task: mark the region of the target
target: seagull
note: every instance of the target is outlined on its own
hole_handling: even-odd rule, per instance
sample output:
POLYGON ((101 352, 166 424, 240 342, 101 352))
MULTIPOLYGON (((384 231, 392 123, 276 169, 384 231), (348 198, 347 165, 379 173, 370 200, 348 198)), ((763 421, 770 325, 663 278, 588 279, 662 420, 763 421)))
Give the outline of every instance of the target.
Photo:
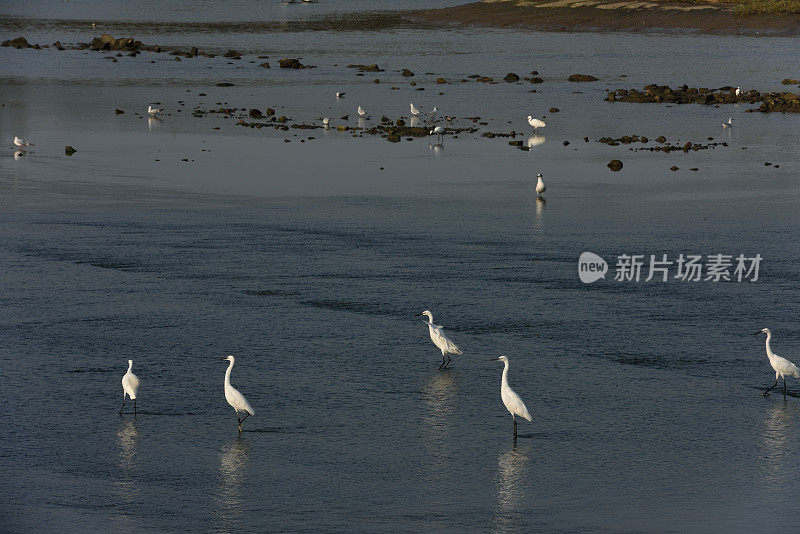
POLYGON ((528 123, 534 128, 534 133, 537 133, 539 128, 543 128, 546 126, 545 122, 539 119, 536 119, 529 115, 527 118, 528 123))
POLYGON ((739 87, 737 87, 735 91, 735 96, 740 96, 741 92, 739 87))
POLYGON ((336 94, 336 98, 341 98, 347 93, 343 92, 337 92, 336 94))
POLYGON ((773 353, 770 344, 772 334, 769 328, 765 328, 753 334, 757 335, 762 333, 766 334, 766 352, 772 367, 776 373, 775 384, 761 394, 767 396, 770 390, 778 385, 778 375, 783 379, 784 389, 784 398, 786 395, 786 385, 785 376, 788 375, 796 378, 800 378, 800 370, 796 365, 784 358, 773 353))
POLYGON ((537 198, 541 198, 541 194, 545 192, 546 191, 546 187, 542 178, 542 174, 538 172, 537 177, 537 184, 535 189, 537 194, 537 198))
POLYGON ((437 139, 440 145, 443 141, 443 135, 445 132, 445 128, 441 126, 436 126, 436 127, 431 130, 430 129, 429 136, 433 135, 437 135, 437 139))
POLYGON ((410 103, 410 110, 412 115, 417 116, 420 114, 420 110, 419 109, 415 107, 413 103, 410 103))
POLYGON ((241 434, 242 428, 242 424, 247 417, 255 414, 254 410, 243 395, 231 385, 230 380, 231 371, 235 361, 235 357, 231 355, 221 360, 230 362, 225 375, 224 388, 226 401, 236 411, 239 431, 241 434), (239 411, 247 412, 243 419, 239 418, 239 411))
POLYGON ((504 362, 504 368, 501 381, 501 398, 507 410, 511 413, 514 420, 514 435, 515 441, 517 436, 517 427, 516 416, 519 416, 529 421, 533 420, 521 398, 509 387, 507 378, 509 366, 509 359, 505 356, 500 356, 491 360, 504 362))
POLYGON ((140 382, 137 376, 132 373, 132 360, 128 360, 129 366, 127 371, 121 381, 123 389, 123 403, 119 413, 122 414, 122 410, 124 409, 126 395, 134 401, 134 414, 136 414, 136 403, 137 393, 140 382))
POLYGON ((428 116, 432 118, 435 118, 438 111, 438 107, 437 106, 433 106, 435 107, 429 112, 428 111, 428 116))
POLYGON ((330 122, 330 118, 326 117, 322 119, 323 124, 326 129, 328 127, 330 122))
POLYGON ((359 116, 359 117, 363 118, 366 114, 365 110, 360 106, 358 106, 357 112, 359 116))
POLYGON ((19 137, 15 136, 13 142, 14 145, 20 148, 22 148, 28 146, 33 146, 33 144, 25 141, 19 137))
POLYGON ((148 111, 149 115, 154 116, 163 111, 162 109, 156 108, 153 107, 149 105, 148 107, 148 111))
POLYGON ((722 122, 721 124, 723 128, 732 128, 732 123, 733 119, 731 118, 729 118, 727 122, 722 122))
POLYGON ((442 326, 433 324, 432 315, 430 311, 426 310, 421 313, 414 316, 415 317, 423 315, 427 315, 428 319, 427 324, 429 328, 429 332, 431 339, 436 346, 441 350, 443 358, 442 364, 439 367, 439 369, 447 368, 451 360, 449 354, 460 355, 464 353, 448 338, 443 333, 442 326), (447 361, 445 363, 445 356, 447 357, 447 361))

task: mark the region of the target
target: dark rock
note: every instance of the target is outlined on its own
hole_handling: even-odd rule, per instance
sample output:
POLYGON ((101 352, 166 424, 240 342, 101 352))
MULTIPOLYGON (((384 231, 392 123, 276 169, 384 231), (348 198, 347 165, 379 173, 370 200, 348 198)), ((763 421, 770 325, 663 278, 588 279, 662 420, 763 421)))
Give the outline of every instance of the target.
POLYGON ((798 84, 800 84, 800 80, 794 79, 787 79, 789 78, 781 80, 783 81, 780 82, 785 85, 798 84))
POLYGON ((377 79, 374 79, 373 83, 376 84, 380 84, 380 82, 381 84, 380 79, 375 78, 377 79))
POLYGON ((599 79, 595 77, 590 75, 580 74, 573 74, 568 77, 568 81, 575 82, 589 82, 598 81, 599 79))
POLYGON ((510 141, 507 143, 511 146, 516 146, 518 147, 523 145, 523 142, 521 141, 510 141))
POLYGON ((270 68, 270 66, 269 62, 265 62, 258 65, 260 66, 260 67, 268 69, 270 68))
POLYGON ((56 41, 52 46, 58 50, 62 51, 65 50, 65 49, 60 41, 56 41))
POLYGON ((219 82, 221 83, 217 83, 216 86, 221 87, 230 87, 235 85, 233 83, 225 82, 219 82))
POLYGON ((550 109, 549 107, 549 112, 552 113, 556 113, 560 111, 559 108, 551 107, 550 109))
POLYGON ((516 74, 512 72, 510 72, 502 79, 506 82, 509 83, 513 83, 519 81, 520 77, 516 74))
POLYGON ((122 110, 117 108, 116 110, 115 108, 115 114, 122 114, 126 113, 122 110))
POLYGON ((294 58, 284 58, 279 60, 279 68, 287 68, 300 69, 305 67, 298 59, 294 58))
POLYGON ((267 108, 266 111, 265 116, 270 117, 270 116, 274 116, 276 112, 275 111, 273 108, 267 108))
POLYGON ((404 127, 406 124, 406 122, 402 119, 398 119, 395 124, 399 127, 404 127))
POLYGON ((563 146, 568 146, 570 144, 568 140, 567 142, 566 140, 562 142, 563 146))
POLYGON ((667 141, 666 137, 663 136, 663 135, 656 138, 655 141, 662 144, 666 142, 667 141))
POLYGON ((401 136, 395 133, 391 133, 387 135, 387 141, 391 142, 396 143, 401 141, 401 136))
POLYGON ((530 78, 525 78, 525 80, 533 84, 536 84, 543 83, 544 80, 542 78, 536 77, 532 77, 530 78))
POLYGON ((263 118, 264 116, 262 112, 256 108, 252 108, 249 112, 249 116, 252 118, 263 118))
POLYGON ((538 71, 534 70, 529 73, 533 76, 535 76, 539 74, 539 72, 538 71))
POLYGON ((614 159, 607 164, 607 165, 612 171, 616 172, 622 169, 623 168, 623 164, 620 160, 614 159))
POLYGON ((699 171, 699 168, 691 168, 688 170, 693 171, 699 171))
POLYGON ((12 40, 7 40, 0 43, 0 46, 7 47, 13 47, 18 49, 25 48, 31 48, 31 46, 24 37, 20 36, 12 40))
POLYGON ((588 143, 589 142, 589 138, 587 137, 582 138, 584 139, 584 141, 588 143))
POLYGON ((436 79, 436 84, 445 84, 447 83, 446 79, 440 77, 436 79))
POLYGON ((674 172, 675 171, 679 170, 679 167, 675 166, 671 166, 673 167, 670 167, 670 170, 674 172))
POLYGON ((401 73, 402 76, 411 77, 409 76, 414 76, 414 74, 411 70, 407 69, 404 69, 401 73))
POLYGON ((765 162, 764 165, 766 166, 770 166, 773 165, 769 162, 765 162))
POLYGON ((241 53, 235 50, 229 50, 223 54, 223 57, 235 59, 241 59, 241 53))
POLYGON ((68 145, 68 146, 65 147, 65 153, 68 157, 69 156, 73 155, 76 151, 73 147, 68 145))

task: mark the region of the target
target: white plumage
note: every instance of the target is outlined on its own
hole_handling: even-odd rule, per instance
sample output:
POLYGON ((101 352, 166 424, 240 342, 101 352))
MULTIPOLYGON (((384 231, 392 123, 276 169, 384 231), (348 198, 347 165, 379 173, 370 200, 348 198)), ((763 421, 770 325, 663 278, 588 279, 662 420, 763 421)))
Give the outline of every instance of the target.
POLYGON ((530 126, 534 127, 534 132, 537 132, 539 128, 542 128, 546 126, 545 122, 539 119, 536 119, 529 115, 528 117, 527 115, 527 120, 530 126))
POLYGON ((504 368, 501 383, 501 398, 507 410, 511 413, 514 420, 514 436, 516 439, 517 433, 517 427, 516 416, 519 416, 529 421, 533 420, 520 396, 509 387, 507 378, 509 366, 509 359, 505 356, 501 356, 492 360, 504 362, 504 368))
POLYGON ((437 106, 433 106, 435 107, 430 111, 428 112, 428 116, 432 118, 435 118, 438 111, 438 107, 437 106))
POLYGON ((163 111, 163 110, 159 108, 155 108, 150 105, 148 105, 148 113, 152 116, 154 116, 163 111))
POLYGON ((441 350, 443 359, 442 363, 439 368, 447 368, 451 360, 450 355, 462 355, 463 351, 454 343, 444 335, 442 326, 433 324, 433 317, 430 311, 426 310, 421 313, 415 315, 415 317, 423 315, 427 316, 428 320, 427 324, 429 328, 429 332, 431 339, 436 346, 441 350), (447 359, 445 362, 445 356, 447 359))
POLYGON ((420 114, 420 110, 419 109, 415 107, 413 103, 410 103, 410 110, 412 115, 417 116, 420 114))
POLYGON ((323 125, 326 127, 328 127, 330 122, 330 118, 328 117, 326 117, 322 119, 323 125))
POLYGON ((13 142, 14 145, 20 148, 27 146, 32 146, 32 144, 23 140, 24 139, 18 138, 20 137, 15 136, 13 142))
POLYGON ((119 413, 124 409, 126 394, 130 399, 134 400, 134 412, 136 415, 136 404, 137 394, 140 383, 140 381, 136 375, 132 373, 132 360, 128 360, 129 366, 121 381, 123 389, 123 403, 119 413))
POLYGON ((737 87, 735 91, 735 96, 740 96, 741 92, 739 87, 737 87))
POLYGON ((231 385, 230 380, 231 371, 235 361, 234 356, 230 355, 222 360, 231 362, 226 371, 224 385, 226 402, 233 407, 237 415, 239 431, 242 432, 242 424, 249 415, 255 415, 255 411, 243 395, 231 385), (246 412, 245 417, 240 419, 239 415, 239 411, 246 412))
POLYGON ((359 116, 359 117, 363 117, 366 115, 366 111, 360 106, 358 106, 357 112, 359 116))
POLYGON ((727 122, 722 122, 721 124, 723 128, 732 128, 732 123, 733 119, 731 118, 729 118, 727 122))
POLYGON ((437 142, 442 145, 443 139, 443 135, 445 132, 445 128, 441 126, 437 126, 435 127, 429 131, 429 136, 432 135, 436 135, 437 137, 437 142))
POLYGON ((542 175, 543 174, 539 173, 537 175, 537 184, 536 186, 537 198, 541 196, 541 194, 545 192, 546 191, 546 187, 543 180, 542 175))
POLYGON ((343 92, 337 92, 336 94, 336 98, 341 98, 347 93, 343 92))
POLYGON ((783 379, 784 387, 784 396, 786 396, 786 385, 785 376, 791 376, 800 379, 800 370, 795 364, 784 358, 773 353, 770 344, 772 333, 767 327, 753 334, 757 335, 763 333, 767 334, 766 341, 766 352, 772 367, 776 371, 775 380, 775 384, 761 394, 767 396, 770 390, 777 386, 779 376, 783 379))

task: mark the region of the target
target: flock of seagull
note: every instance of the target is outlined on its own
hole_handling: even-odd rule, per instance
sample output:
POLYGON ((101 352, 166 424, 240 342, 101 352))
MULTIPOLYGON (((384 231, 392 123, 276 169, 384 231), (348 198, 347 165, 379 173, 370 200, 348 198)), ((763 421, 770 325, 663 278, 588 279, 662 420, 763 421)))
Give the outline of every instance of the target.
MULTIPOLYGON (((509 358, 502 355, 490 360, 504 363, 500 391, 503 404, 512 416, 514 427, 514 439, 517 439, 517 416, 531 422, 532 418, 523 400, 508 384, 509 358)), ((224 392, 227 403, 236 411, 239 432, 242 433, 242 424, 251 415, 255 415, 255 411, 244 395, 231 385, 230 375, 235 362, 234 356, 230 355, 221 360, 229 362, 224 379, 224 392), (239 416, 243 413, 244 417, 239 416)), ((766 334, 766 354, 775 373, 775 383, 761 394, 768 397, 770 391, 778 385, 778 377, 782 378, 784 399, 787 393, 786 376, 800 378, 800 369, 790 361, 772 352, 770 343, 773 334, 767 327, 753 334, 766 334)), ((463 355, 463 351, 443 333, 443 326, 434 323, 432 312, 426 310, 413 317, 425 316, 431 340, 442 353, 442 362, 439 367, 440 371, 448 368, 451 361, 451 355, 463 355)), ((122 414, 125 406, 126 397, 134 401, 134 415, 137 409, 136 402, 140 381, 132 371, 133 361, 128 359, 128 369, 122 378, 123 396, 123 404, 118 413, 122 414)))

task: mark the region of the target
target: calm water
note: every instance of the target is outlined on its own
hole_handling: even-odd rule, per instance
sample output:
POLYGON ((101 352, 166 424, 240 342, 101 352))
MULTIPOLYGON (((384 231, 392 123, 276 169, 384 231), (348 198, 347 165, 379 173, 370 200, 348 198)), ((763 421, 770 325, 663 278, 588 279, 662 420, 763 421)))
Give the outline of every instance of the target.
POLYGON ((357 16, 370 21, 422 5, 410 0, 399 4, 351 2, 285 6, 270 3, 164 2, 133 11, 104 3, 42 2, 2 6, 0 33, 44 43, 91 40, 90 20, 148 42, 246 52, 242 61, 142 55, 113 64, 94 53, 0 49, 0 140, 19 135, 37 144, 24 158, 0 154, 0 396, 0 476, 0 531, 234 532, 589 532, 764 531, 791 528, 791 510, 799 499, 800 383, 791 379, 789 395, 758 396, 773 380, 758 328, 771 327, 775 353, 800 360, 800 291, 797 280, 800 193, 797 116, 744 114, 748 106, 722 108, 641 106, 603 103, 604 89, 659 83, 774 89, 796 73, 800 40, 430 30, 407 26, 388 29, 317 31, 316 27, 357 16), (322 130, 250 130, 217 116, 190 117, 194 107, 272 107, 300 122, 351 114, 360 103, 376 117, 407 115, 408 101, 460 117, 481 115, 491 131, 523 130, 525 114, 547 115, 546 142, 524 152, 476 135, 462 135, 434 152, 424 140, 398 143, 322 130), (756 283, 663 283, 579 282, 576 262, 587 249, 613 262, 618 254, 761 254, 764 258, 756 283), (690 153, 652 154, 582 140, 633 133, 700 142, 711 136, 731 146, 690 153), (511 359, 510 381, 533 415, 514 444, 511 419, 500 400, 501 353, 511 359), (411 317, 426 308, 465 351, 444 373, 424 325, 411 317), (227 353, 237 357, 231 379, 257 410, 240 436, 222 388, 227 353), (547 80, 539 85, 432 84, 436 76, 525 74, 534 68, 547 80), (118 415, 122 377, 130 357, 141 382, 138 417, 118 415), (291 72, 259 69, 257 55, 301 57, 318 68, 291 72), (377 61, 387 72, 359 77, 342 65, 377 61), (154 100, 166 108, 160 122, 137 117, 154 100), (564 78, 575 71, 601 76, 596 84, 568 84, 564 78), (546 203, 535 201, 535 172, 547 179, 546 203), (412 68, 423 92, 414 92, 396 71, 412 68), (165 19, 182 23, 165 34, 145 28, 165 19), (624 170, 613 174, 604 166, 612 157, 624 160, 624 170), (717 126, 731 115, 737 119, 729 132, 717 126), (67 143, 79 150, 71 159, 62 154, 67 143))

